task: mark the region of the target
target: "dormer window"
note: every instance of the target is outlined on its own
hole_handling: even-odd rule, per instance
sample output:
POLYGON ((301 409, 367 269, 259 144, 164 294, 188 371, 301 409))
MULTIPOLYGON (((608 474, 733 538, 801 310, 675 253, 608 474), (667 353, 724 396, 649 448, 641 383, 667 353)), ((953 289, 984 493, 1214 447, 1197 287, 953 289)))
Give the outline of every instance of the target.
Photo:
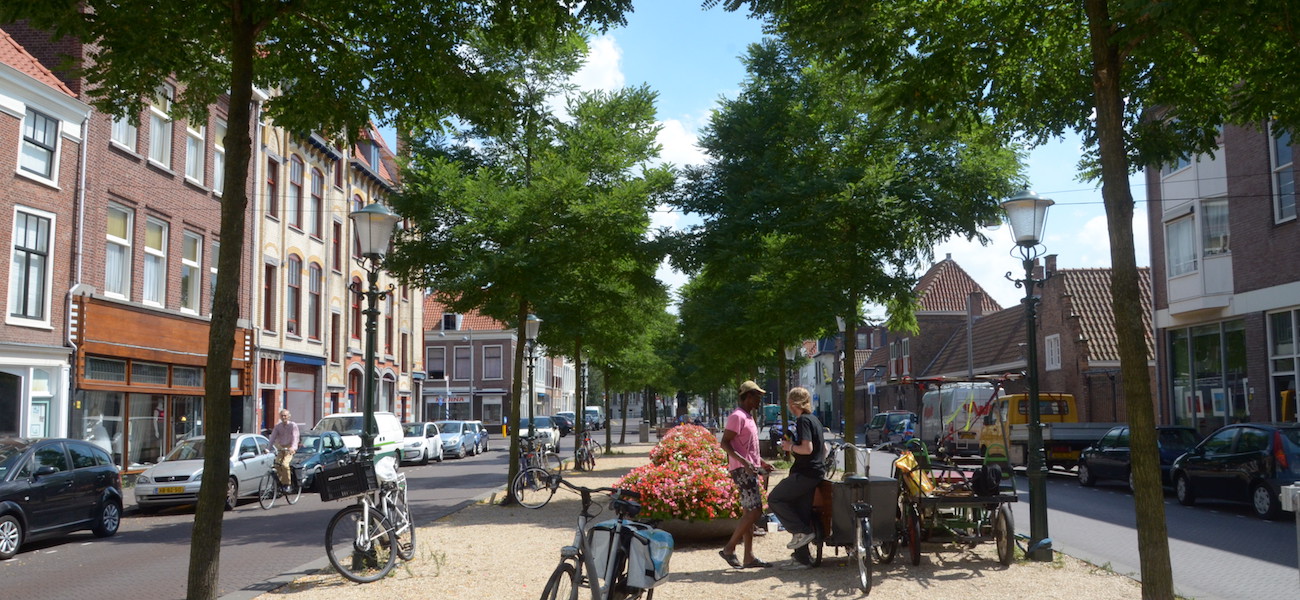
POLYGON ((459 330, 460 315, 453 313, 445 313, 443 316, 443 325, 441 329, 449 331, 454 330, 459 330))

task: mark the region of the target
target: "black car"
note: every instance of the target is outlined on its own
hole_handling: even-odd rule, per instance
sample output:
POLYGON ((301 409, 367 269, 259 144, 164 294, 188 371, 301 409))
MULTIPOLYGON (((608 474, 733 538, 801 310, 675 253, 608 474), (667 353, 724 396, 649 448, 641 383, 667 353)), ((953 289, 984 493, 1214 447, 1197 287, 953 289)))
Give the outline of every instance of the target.
MULTIPOLYGON (((1111 429, 1097 442, 1081 452, 1078 464, 1078 482, 1084 486, 1093 486, 1098 480, 1109 479, 1125 481, 1132 490, 1130 440, 1130 427, 1118 426, 1111 429)), ((1198 438, 1195 428, 1180 426, 1157 426, 1156 430, 1160 464, 1162 485, 1171 485, 1170 470, 1174 460, 1197 444, 1198 438)))
POLYGON ((299 440, 299 447, 296 451, 291 461, 291 465, 299 469, 304 480, 301 484, 306 491, 314 489, 314 476, 322 470, 337 466, 339 462, 347 458, 349 453, 341 437, 337 432, 329 431, 317 431, 313 430, 301 434, 299 440))
POLYGON ((89 528, 98 538, 114 535, 120 526, 123 496, 120 472, 105 449, 86 441, 57 438, 33 440, 18 438, 0 439, 0 561, 14 556, 23 544, 37 539, 55 536, 89 528))
POLYGON ((1281 514, 1280 493, 1282 488, 1300 480, 1300 423, 1269 424, 1257 423, 1241 423, 1226 426, 1211 434, 1195 447, 1177 459, 1173 464, 1172 473, 1176 495, 1182 505, 1191 505, 1199 499, 1217 499, 1249 503, 1257 516, 1267 519, 1277 518, 1281 514))
POLYGON ((552 420, 554 421, 560 432, 560 436, 563 437, 567 436, 573 431, 573 423, 567 416, 559 415, 552 415, 552 420))

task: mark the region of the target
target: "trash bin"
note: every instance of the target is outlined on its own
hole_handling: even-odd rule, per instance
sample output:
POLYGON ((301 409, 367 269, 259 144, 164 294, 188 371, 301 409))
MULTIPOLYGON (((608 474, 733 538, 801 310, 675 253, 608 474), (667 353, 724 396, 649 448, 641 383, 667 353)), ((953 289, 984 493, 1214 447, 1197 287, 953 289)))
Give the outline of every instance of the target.
POLYGON ((650 423, 646 420, 642 420, 640 424, 639 435, 639 441, 643 443, 649 443, 649 437, 650 423))

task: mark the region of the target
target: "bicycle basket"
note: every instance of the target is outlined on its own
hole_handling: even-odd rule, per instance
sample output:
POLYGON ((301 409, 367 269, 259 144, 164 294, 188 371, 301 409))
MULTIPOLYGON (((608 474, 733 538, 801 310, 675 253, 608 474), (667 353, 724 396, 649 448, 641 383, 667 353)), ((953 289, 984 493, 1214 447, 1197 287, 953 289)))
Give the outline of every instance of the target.
POLYGON ((373 464, 357 462, 339 466, 321 471, 315 478, 315 485, 318 490, 322 501, 329 501, 359 495, 378 488, 378 482, 373 464))

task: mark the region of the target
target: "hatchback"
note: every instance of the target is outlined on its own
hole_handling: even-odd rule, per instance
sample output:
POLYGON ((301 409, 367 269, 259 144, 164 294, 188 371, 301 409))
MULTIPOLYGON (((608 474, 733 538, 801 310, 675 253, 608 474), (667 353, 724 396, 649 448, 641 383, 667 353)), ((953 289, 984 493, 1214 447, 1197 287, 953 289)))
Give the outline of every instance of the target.
POLYGON ((475 434, 478 445, 476 453, 484 453, 489 451, 489 439, 488 428, 480 421, 474 420, 472 421, 466 421, 467 424, 475 434))
POLYGON ((311 430, 300 435, 299 446, 291 460, 291 465, 299 470, 303 479, 302 486, 306 491, 314 489, 315 475, 325 469, 332 468, 349 458, 349 451, 342 438, 337 432, 311 430))
MULTIPOLYGON (((1093 486, 1098 480, 1107 479, 1126 481, 1132 490, 1130 440, 1130 428, 1126 425, 1111 428, 1098 441, 1081 452, 1077 472, 1080 485, 1093 486)), ((1162 485, 1171 485, 1170 473, 1173 461, 1197 444, 1197 437, 1195 428, 1179 426, 1158 426, 1156 430, 1162 485)))
POLYGON ((405 436, 400 456, 402 462, 417 462, 426 466, 431 459, 441 463, 443 459, 443 449, 438 424, 431 422, 414 422, 402 424, 405 436))
POLYGON ((436 421, 440 434, 440 438, 444 455, 462 458, 476 454, 478 446, 477 434, 473 431, 472 427, 468 427, 466 421, 436 421))
POLYGON ((1191 505, 1199 499, 1212 499, 1247 502, 1257 516, 1267 519, 1277 518, 1281 514, 1280 489, 1300 480, 1300 423, 1275 424, 1241 423, 1226 426, 1214 432, 1174 462, 1171 473, 1177 498, 1181 504, 1191 505))
MULTIPOLYGON (((160 462, 146 470, 137 477, 135 488, 136 501, 141 512, 153 512, 167 506, 191 504, 197 502, 204 470, 204 437, 182 439, 160 462)), ((275 456, 267 438, 258 434, 244 434, 232 433, 230 437, 228 456, 230 463, 229 480, 225 482, 226 494, 225 509, 235 509, 239 497, 255 497, 263 478, 272 469, 275 456)))
POLYGON ((117 532, 120 524, 123 497, 120 472, 107 452, 98 446, 79 440, 51 438, 37 440, 0 438, 0 560, 10 559, 27 542, 89 528, 97 538, 111 536, 117 532))

